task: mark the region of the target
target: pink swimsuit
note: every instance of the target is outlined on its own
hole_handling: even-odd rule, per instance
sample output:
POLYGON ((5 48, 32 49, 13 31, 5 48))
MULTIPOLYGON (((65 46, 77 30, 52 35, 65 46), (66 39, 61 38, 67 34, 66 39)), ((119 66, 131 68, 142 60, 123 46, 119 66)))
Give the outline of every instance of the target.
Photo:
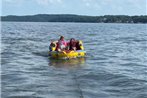
POLYGON ((59 41, 59 45, 60 49, 65 48, 67 46, 67 42, 65 41, 59 41))

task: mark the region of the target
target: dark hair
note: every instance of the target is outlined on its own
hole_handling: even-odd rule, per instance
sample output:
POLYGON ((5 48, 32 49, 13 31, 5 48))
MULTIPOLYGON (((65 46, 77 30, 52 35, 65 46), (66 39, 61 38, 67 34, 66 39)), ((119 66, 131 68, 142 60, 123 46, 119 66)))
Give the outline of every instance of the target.
POLYGON ((60 36, 60 40, 64 38, 64 36, 60 36))
POLYGON ((74 40, 75 42, 75 39, 73 38, 71 38, 70 41, 74 40))

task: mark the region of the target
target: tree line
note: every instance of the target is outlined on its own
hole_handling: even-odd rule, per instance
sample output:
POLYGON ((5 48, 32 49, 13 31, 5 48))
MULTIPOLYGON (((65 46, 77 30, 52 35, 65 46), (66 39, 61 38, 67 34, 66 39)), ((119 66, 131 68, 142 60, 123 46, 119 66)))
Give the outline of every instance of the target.
POLYGON ((36 15, 17 16, 13 15, 5 16, 1 16, 1 21, 7 21, 24 22, 78 22, 95 23, 147 23, 147 15, 134 16, 120 15, 112 15, 96 16, 88 16, 80 15, 64 14, 38 14, 36 15))

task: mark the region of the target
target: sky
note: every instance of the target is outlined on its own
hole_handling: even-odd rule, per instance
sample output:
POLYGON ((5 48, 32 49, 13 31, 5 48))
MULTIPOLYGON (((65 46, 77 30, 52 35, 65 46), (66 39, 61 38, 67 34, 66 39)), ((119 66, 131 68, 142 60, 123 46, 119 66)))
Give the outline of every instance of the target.
POLYGON ((129 16, 136 15, 146 15, 147 13, 147 0, 1 0, 1 14, 2 16, 11 15, 25 15, 44 14, 71 14, 86 15, 93 16, 110 15, 131 15, 129 16))

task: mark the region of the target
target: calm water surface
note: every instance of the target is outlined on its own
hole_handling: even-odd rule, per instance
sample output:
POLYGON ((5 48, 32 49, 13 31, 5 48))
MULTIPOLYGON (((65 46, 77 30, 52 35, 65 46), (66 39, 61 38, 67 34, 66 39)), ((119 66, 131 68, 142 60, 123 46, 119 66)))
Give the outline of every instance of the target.
POLYGON ((1 40, 2 44, 1 51, 1 63, 2 71, 1 75, 2 79, 1 83, 2 85, 2 98, 147 98, 147 31, 146 24, 110 24, 76 23, 58 23, 24 22, 2 22, 2 30, 1 34, 2 36, 1 40), (59 36, 53 32, 57 32, 60 34, 65 36, 66 40, 68 40, 73 37, 74 38, 83 40, 85 48, 87 52, 87 58, 82 58, 70 60, 53 60, 48 58, 48 47, 51 40, 59 39, 59 36))

